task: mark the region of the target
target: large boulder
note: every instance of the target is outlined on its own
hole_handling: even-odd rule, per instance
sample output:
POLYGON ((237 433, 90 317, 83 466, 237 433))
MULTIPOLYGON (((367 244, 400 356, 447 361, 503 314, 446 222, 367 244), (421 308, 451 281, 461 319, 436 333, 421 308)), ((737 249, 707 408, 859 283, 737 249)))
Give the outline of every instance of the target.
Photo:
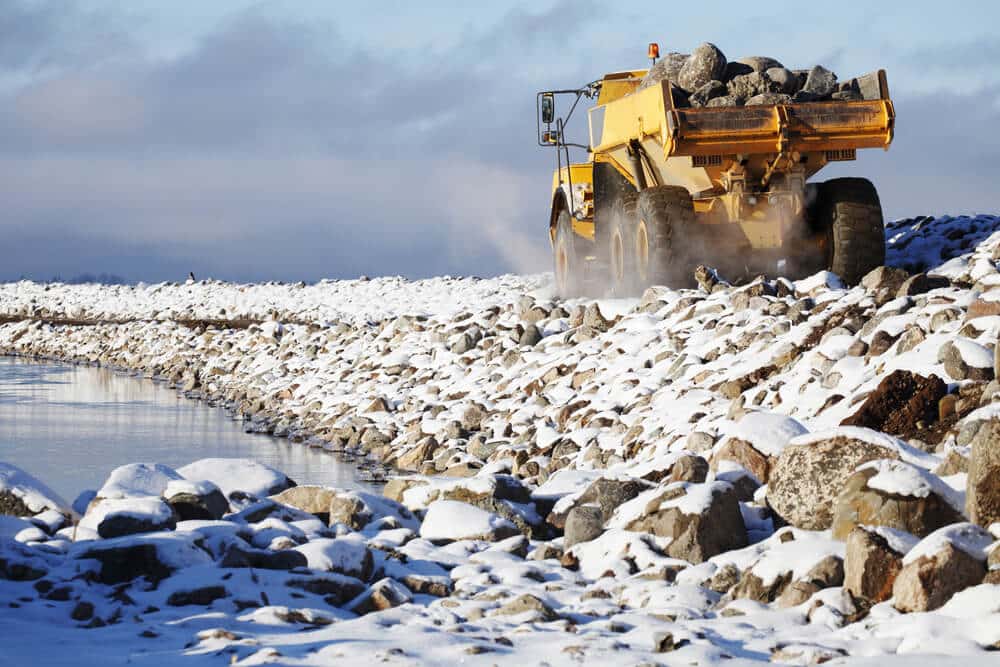
POLYGON ((404 504, 413 509, 423 508, 437 500, 453 500, 469 504, 502 517, 514 524, 523 534, 538 538, 548 537, 549 528, 538 514, 532 500, 530 490, 512 475, 493 474, 489 475, 477 475, 466 479, 422 485, 414 485, 404 491, 401 496, 404 504))
POLYGON ((856 526, 885 526, 923 537, 944 526, 965 520, 960 509, 961 499, 935 475, 913 465, 897 460, 876 460, 863 465, 847 479, 833 509, 833 536, 838 539, 845 539, 856 526))
POLYGON ((811 530, 826 530, 833 524, 833 509, 837 498, 847 481, 860 465, 873 460, 899 458, 899 451, 904 445, 887 436, 865 429, 850 427, 842 427, 833 431, 810 434, 793 439, 777 458, 772 467, 768 483, 767 502, 780 517, 794 526, 811 530))
POLYGON ((752 72, 747 74, 737 76, 728 82, 727 86, 729 95, 737 99, 741 103, 746 100, 765 93, 775 93, 779 91, 778 85, 771 81, 766 75, 756 72, 752 72))
POLYGON ((180 480, 171 480, 163 491, 163 498, 174 511, 179 520, 214 520, 221 519, 229 510, 229 503, 219 488, 209 481, 193 481, 182 479, 180 480))
POLYGON ((985 527, 1000 521, 1000 420, 991 420, 982 423, 971 442, 971 455, 969 463, 966 493, 966 512, 971 521, 985 527))
POLYGON ((755 72, 759 73, 763 73, 773 68, 783 68, 782 64, 774 58, 759 56, 740 57, 736 62, 740 64, 745 65, 755 72))
POLYGON ((720 553, 747 546, 748 538, 736 492, 730 484, 723 482, 697 484, 679 482, 642 494, 621 507, 613 519, 613 525, 629 531, 644 532, 672 539, 666 550, 669 556, 695 563, 700 563, 720 553))
POLYGON ((852 530, 847 537, 846 542, 844 589, 853 597, 874 604, 891 598, 895 580, 902 567, 904 552, 912 546, 905 535, 896 534, 892 531, 877 531, 859 527, 852 530))
POLYGON ((894 606, 902 612, 918 612, 931 611, 944 605, 955 593, 982 582, 987 572, 985 550, 992 541, 992 537, 979 527, 969 523, 961 523, 943 528, 925 538, 909 552, 903 562, 903 567, 893 585, 894 606))
POLYGON ((156 497, 161 496, 169 483, 183 478, 178 472, 166 465, 155 463, 133 463, 120 466, 112 471, 103 485, 97 492, 97 497, 116 499, 125 498, 156 497))
POLYGON ((600 507, 593 505, 576 505, 570 510, 565 519, 564 538, 564 547, 569 548, 576 544, 589 541, 598 537, 603 533, 604 517, 600 507))
POLYGON ((763 552, 739 577, 738 583, 732 590, 733 597, 767 603, 779 601, 782 607, 799 605, 818 590, 841 585, 843 578, 842 545, 822 535, 798 533, 794 529, 786 528, 772 536, 764 543, 756 546, 763 552))
POLYGON ((482 540, 494 542, 521 534, 515 525, 501 517, 467 503, 450 500, 437 500, 429 506, 420 530, 421 537, 436 543, 445 543, 461 540, 482 540))
POLYGON ((647 72, 639 86, 640 90, 659 83, 665 80, 676 82, 679 74, 686 61, 688 60, 688 55, 675 52, 672 52, 665 55, 652 66, 647 72))
POLYGON ((92 503, 87 513, 80 521, 79 526, 96 532, 101 537, 106 539, 141 533, 173 530, 176 525, 177 517, 170 505, 160 498, 146 497, 137 498, 112 498, 100 499, 92 503))
POLYGON ((360 535, 354 534, 334 539, 326 538, 318 538, 296 547, 295 550, 304 555, 310 569, 337 573, 363 580, 370 580, 374 567, 373 555, 360 535))
POLYGON ((70 552, 70 556, 81 561, 97 561, 96 578, 102 584, 119 584, 142 576, 154 582, 165 578, 179 570, 190 567, 211 564, 212 560, 208 552, 199 545, 200 536, 195 533, 160 533, 152 535, 140 535, 104 540, 95 543, 90 541, 77 544, 70 552))
POLYGON ((68 516, 73 515, 68 505, 61 497, 41 482, 22 469, 9 463, 0 462, 0 515, 25 516, 34 516, 51 509, 68 516))
POLYGON ((802 90, 812 94, 820 98, 825 97, 833 93, 837 85, 837 78, 836 74, 825 68, 817 65, 810 70, 808 74, 802 90))
POLYGON ((710 43, 703 43, 696 48, 685 62, 678 73, 677 82, 682 88, 688 91, 695 91, 712 80, 722 80, 726 66, 726 60, 725 56, 718 47, 710 43))
POLYGON ((236 492, 246 493, 259 497, 274 495, 297 484, 281 472, 269 466, 249 459, 233 458, 208 458, 195 461, 176 470, 182 477, 194 481, 210 480, 229 498, 236 492))

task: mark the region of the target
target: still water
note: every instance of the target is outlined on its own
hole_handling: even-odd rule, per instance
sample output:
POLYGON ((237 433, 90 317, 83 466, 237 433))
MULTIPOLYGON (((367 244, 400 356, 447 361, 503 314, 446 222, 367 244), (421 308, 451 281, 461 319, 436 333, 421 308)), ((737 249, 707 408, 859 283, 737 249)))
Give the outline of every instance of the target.
POLYGON ((356 468, 331 453, 265 435, 244 433, 240 421, 233 420, 224 410, 185 398, 163 384, 99 368, 23 360, 0 356, 0 460, 19 466, 44 482, 70 502, 84 489, 98 489, 114 467, 131 462, 155 462, 177 467, 201 458, 215 457, 250 458, 281 470, 299 484, 317 484, 347 488, 361 488, 367 486, 356 479, 356 468))

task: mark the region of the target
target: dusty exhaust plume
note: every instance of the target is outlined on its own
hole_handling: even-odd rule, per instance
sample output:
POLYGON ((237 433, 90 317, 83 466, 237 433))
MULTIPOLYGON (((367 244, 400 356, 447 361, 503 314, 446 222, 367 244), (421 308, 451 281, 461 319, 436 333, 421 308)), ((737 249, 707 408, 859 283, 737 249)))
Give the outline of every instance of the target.
POLYGON ((493 251, 508 271, 521 274, 537 273, 552 270, 546 220, 525 203, 531 200, 528 194, 538 191, 534 179, 505 168, 478 162, 447 163, 435 169, 430 180, 437 200, 445 204, 442 209, 447 211, 449 230, 449 249, 454 254, 481 253, 485 250, 493 251))

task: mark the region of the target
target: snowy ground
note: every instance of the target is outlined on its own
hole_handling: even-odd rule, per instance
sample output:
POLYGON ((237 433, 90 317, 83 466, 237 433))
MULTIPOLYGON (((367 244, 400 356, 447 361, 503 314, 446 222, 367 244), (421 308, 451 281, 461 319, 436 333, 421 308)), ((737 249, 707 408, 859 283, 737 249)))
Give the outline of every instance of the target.
POLYGON ((134 466, 110 472, 108 483, 68 504, 24 472, 0 466, 0 508, 29 518, 0 517, 0 657, 14 663, 75 664, 328 664, 336 662, 689 664, 841 661, 912 665, 987 662, 1000 644, 1000 585, 997 537, 967 522, 966 482, 987 425, 1000 416, 993 355, 1000 326, 1000 218, 980 217, 905 220, 888 226, 889 264, 928 278, 883 273, 849 290, 833 275, 686 290, 650 289, 642 299, 553 302, 545 276, 241 285, 214 282, 113 287, 8 283, 0 288, 0 352, 72 359, 136 370, 243 413, 248 428, 288 436, 295 445, 357 451, 406 472, 386 485, 386 498, 318 489, 290 491, 282 474, 241 462, 206 461, 181 468, 134 466), (908 611, 910 589, 865 602, 848 590, 858 561, 838 531, 846 477, 865 476, 858 500, 908 508, 864 520, 904 568, 953 548, 967 578, 929 611, 908 611), (943 379, 938 396, 930 383, 895 394, 876 387, 896 371, 943 379))

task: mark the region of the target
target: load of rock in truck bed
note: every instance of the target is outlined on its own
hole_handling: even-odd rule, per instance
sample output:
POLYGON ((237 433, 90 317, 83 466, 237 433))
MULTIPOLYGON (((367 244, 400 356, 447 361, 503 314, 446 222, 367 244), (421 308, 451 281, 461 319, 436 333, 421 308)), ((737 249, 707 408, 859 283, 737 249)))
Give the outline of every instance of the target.
POLYGON ((711 43, 702 43, 690 55, 671 52, 654 64, 643 79, 640 90, 668 79, 671 83, 675 105, 679 107, 706 107, 766 105, 834 100, 848 101, 878 99, 880 95, 877 72, 839 82, 836 73, 817 65, 808 70, 791 70, 774 58, 755 56, 729 62, 720 49, 711 43))

